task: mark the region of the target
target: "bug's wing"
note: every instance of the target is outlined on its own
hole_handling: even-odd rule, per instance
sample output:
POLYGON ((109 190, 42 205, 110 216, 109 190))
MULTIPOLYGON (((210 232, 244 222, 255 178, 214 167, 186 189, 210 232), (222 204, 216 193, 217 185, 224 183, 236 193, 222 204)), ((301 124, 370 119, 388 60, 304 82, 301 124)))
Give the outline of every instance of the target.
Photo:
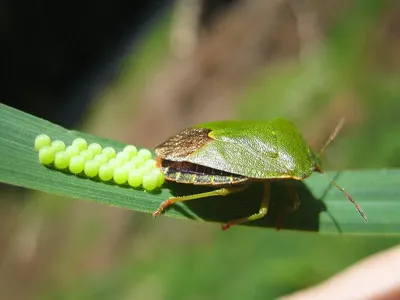
POLYGON ((232 123, 236 126, 218 126, 222 124, 218 122, 216 126, 212 123, 202 125, 211 130, 208 135, 213 141, 205 144, 199 149, 188 156, 187 161, 198 164, 232 173, 242 175, 247 177, 264 179, 269 178, 287 178, 291 177, 300 179, 305 178, 311 175, 313 168, 313 164, 311 151, 294 125, 289 121, 279 119, 269 122, 244 122, 232 123))

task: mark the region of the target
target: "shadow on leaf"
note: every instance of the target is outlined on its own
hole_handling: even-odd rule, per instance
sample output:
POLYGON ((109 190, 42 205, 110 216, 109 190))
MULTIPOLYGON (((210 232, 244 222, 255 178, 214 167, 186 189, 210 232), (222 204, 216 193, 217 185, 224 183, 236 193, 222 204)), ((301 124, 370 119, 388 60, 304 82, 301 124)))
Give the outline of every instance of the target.
MULTIPOLYGON (((275 228, 299 230, 308 231, 319 231, 319 213, 327 209, 322 201, 315 198, 303 182, 294 180, 289 180, 297 194, 301 203, 298 209, 294 212, 290 212, 291 207, 291 195, 287 185, 288 181, 274 181, 271 185, 271 195, 269 209, 267 215, 261 219, 243 224, 247 226, 253 226, 275 228)), ((175 209, 189 218, 195 218, 195 216, 206 221, 225 223, 231 220, 244 217, 249 216, 259 211, 261 201, 263 193, 263 184, 259 183, 254 183, 249 188, 242 192, 225 196, 218 196, 186 201, 170 207, 167 209, 175 209)), ((169 183, 168 187, 173 195, 180 196, 206 192, 214 188, 173 183, 169 183)))

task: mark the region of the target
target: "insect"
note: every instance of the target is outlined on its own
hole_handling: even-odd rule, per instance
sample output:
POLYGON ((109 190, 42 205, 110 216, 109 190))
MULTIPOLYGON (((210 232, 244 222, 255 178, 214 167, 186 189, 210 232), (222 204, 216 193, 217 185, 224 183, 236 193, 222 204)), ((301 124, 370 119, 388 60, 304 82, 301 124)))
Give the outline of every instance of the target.
MULTIPOLYGON (((174 203, 213 196, 223 196, 245 190, 252 182, 264 182, 264 192, 259 211, 252 215, 230 221, 222 226, 222 229, 227 229, 231 226, 259 219, 267 214, 270 197, 270 181, 291 179, 303 180, 309 177, 314 172, 321 173, 352 202, 364 220, 368 221, 366 215, 361 208, 350 195, 323 172, 319 158, 327 146, 336 136, 343 124, 342 119, 319 153, 315 154, 305 141, 297 128, 291 121, 281 118, 270 121, 225 121, 205 123, 184 130, 156 147, 157 163, 165 175, 167 181, 174 181, 178 183, 209 186, 217 188, 213 191, 178 197, 171 197, 162 203, 152 216, 158 216, 165 208, 174 203)), ((300 204, 298 198, 293 200, 294 209, 300 204)))

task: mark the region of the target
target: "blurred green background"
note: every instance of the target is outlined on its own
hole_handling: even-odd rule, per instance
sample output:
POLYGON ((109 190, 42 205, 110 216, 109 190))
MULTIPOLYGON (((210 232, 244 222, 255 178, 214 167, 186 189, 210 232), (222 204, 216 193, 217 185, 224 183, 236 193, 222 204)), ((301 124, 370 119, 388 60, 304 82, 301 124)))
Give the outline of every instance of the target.
MULTIPOLYGON (((398 1, 253 1, 243 1, 222 12, 206 27, 199 22, 198 1, 177 1, 174 7, 161 15, 140 41, 140 46, 123 59, 118 79, 94 96, 93 103, 80 129, 95 134, 151 148, 184 127, 209 120, 224 119, 267 119, 279 116, 290 118, 300 127, 310 144, 318 150, 341 117, 347 118, 346 127, 326 153, 324 162, 327 169, 372 168, 400 167, 399 114, 400 110, 400 8, 398 1)), ((224 232, 215 224, 159 218, 82 201, 78 201, 32 192, 22 194, 10 189, 3 189, 0 215, 0 299, 271 299, 320 282, 366 256, 399 243, 399 237, 390 237, 323 235, 241 227, 224 232)))

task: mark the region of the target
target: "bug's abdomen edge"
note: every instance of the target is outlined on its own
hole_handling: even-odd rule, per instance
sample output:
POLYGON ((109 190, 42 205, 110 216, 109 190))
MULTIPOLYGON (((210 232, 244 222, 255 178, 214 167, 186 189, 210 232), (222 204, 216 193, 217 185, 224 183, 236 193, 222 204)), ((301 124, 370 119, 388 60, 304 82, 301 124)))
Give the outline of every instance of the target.
POLYGON ((166 177, 166 180, 173 181, 179 183, 199 185, 224 186, 243 183, 249 179, 243 176, 234 174, 198 165, 186 162, 176 162, 165 160, 158 160, 159 166, 162 170, 166 177))

